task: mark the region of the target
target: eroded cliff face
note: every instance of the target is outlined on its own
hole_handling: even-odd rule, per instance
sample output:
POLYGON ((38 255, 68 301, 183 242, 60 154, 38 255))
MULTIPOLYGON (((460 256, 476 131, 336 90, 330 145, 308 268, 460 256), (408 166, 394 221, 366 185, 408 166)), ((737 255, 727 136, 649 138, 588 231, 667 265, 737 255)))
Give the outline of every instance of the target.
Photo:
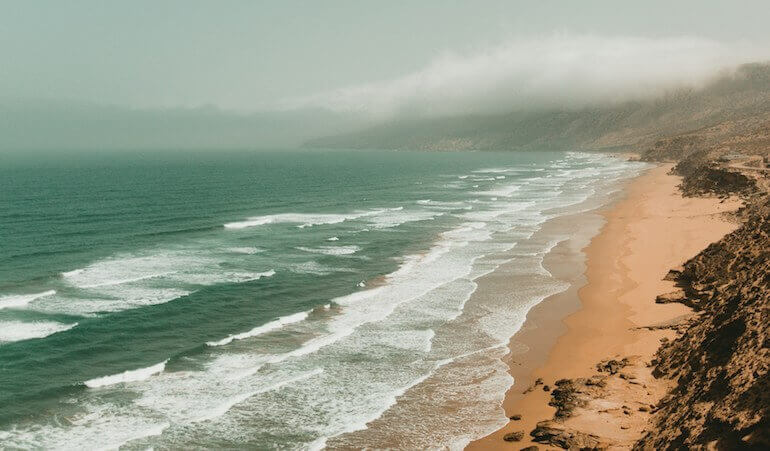
POLYGON ((680 337, 663 345, 657 353, 655 376, 675 379, 678 385, 662 400, 652 421, 652 428, 636 445, 636 449, 669 449, 711 447, 719 449, 770 449, 770 290, 770 201, 766 195, 754 198, 744 210, 745 222, 739 229, 704 250, 686 263, 676 280, 700 315, 680 337))
POLYGON ((680 188, 685 196, 693 196, 713 194, 724 197, 734 194, 748 195, 758 190, 754 179, 719 162, 708 159, 706 152, 700 151, 691 154, 679 162, 674 168, 674 172, 683 177, 680 188))

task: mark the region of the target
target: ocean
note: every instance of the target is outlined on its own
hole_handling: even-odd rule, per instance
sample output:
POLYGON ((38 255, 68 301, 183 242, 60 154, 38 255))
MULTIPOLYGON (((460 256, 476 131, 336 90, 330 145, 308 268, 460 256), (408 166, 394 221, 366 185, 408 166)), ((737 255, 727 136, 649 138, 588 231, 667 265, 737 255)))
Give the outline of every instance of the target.
POLYGON ((0 444, 10 448, 94 449, 239 448, 317 449, 324 447, 460 447, 507 422, 499 402, 513 382, 503 361, 511 338, 534 305, 569 286, 543 268, 543 258, 571 233, 546 228, 552 220, 595 210, 617 198, 621 182, 641 172, 643 165, 600 154, 573 152, 465 152, 447 153, 329 150, 288 152, 130 153, 6 161, 0 165, 0 444), (505 265, 516 273, 496 296, 474 297, 481 279, 505 265))

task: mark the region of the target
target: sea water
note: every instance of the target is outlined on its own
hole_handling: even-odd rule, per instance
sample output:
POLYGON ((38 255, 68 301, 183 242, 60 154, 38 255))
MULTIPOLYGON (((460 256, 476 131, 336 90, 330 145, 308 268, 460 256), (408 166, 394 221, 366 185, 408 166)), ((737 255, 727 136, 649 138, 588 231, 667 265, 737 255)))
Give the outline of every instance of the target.
POLYGON ((543 268, 543 259, 563 237, 538 234, 550 220, 610 203, 620 182, 638 173, 644 166, 599 154, 572 152, 531 152, 437 153, 329 150, 313 151, 126 154, 6 161, 0 166, 0 442, 5 447, 78 449, 105 448, 310 448, 363 446, 361 430, 404 447, 459 447, 505 423, 500 401, 512 381, 503 362, 508 342, 534 304, 568 287, 543 268), (481 278, 505 264, 516 269, 509 291, 497 299, 469 304, 481 278))

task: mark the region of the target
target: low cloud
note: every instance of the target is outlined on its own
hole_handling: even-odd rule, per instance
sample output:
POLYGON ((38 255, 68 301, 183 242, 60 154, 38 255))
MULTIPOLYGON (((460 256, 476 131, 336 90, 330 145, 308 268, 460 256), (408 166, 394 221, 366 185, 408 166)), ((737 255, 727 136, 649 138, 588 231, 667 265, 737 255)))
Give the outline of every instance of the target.
POLYGON ((447 53, 437 58, 421 70, 396 79, 362 84, 286 101, 280 106, 285 109, 314 107, 338 112, 359 113, 381 119, 397 116, 418 117, 495 113, 536 108, 573 108, 601 103, 625 101, 659 95, 668 90, 683 87, 697 87, 743 63, 764 60, 770 56, 769 50, 746 43, 728 44, 694 37, 648 38, 558 35, 542 39, 519 39, 471 54, 447 53))

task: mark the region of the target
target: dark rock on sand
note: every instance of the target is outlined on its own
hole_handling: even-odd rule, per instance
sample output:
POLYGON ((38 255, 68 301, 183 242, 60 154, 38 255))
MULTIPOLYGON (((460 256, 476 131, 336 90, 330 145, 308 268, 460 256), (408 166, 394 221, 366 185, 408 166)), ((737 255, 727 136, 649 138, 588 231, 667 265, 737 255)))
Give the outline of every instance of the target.
POLYGON ((551 400, 549 404, 557 409, 555 416, 556 419, 564 419, 570 416, 575 408, 586 406, 586 401, 580 398, 578 395, 580 387, 580 380, 561 379, 555 382, 557 387, 551 393, 551 400))
POLYGON ((522 440, 524 436, 524 432, 522 431, 517 431, 509 433, 508 433, 503 436, 503 440, 510 442, 518 441, 522 440))
POLYGON ((553 421, 543 421, 538 423, 536 428, 530 434, 535 442, 557 446, 566 449, 598 449, 605 448, 612 445, 595 435, 584 433, 576 430, 565 428, 561 425, 553 421))
POLYGON ((614 359, 603 361, 596 365, 599 372, 606 372, 612 375, 616 374, 618 371, 628 365, 628 361, 625 358, 619 361, 614 359))

